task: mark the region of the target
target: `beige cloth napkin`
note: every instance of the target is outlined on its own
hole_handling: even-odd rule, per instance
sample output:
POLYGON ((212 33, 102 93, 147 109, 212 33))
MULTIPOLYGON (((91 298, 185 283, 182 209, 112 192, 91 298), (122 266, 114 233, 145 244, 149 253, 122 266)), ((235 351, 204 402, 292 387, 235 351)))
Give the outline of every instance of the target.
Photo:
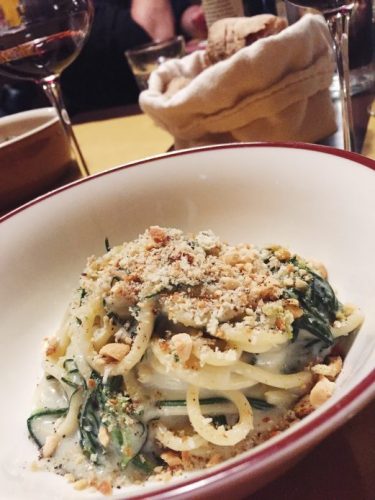
POLYGON ((241 141, 273 141, 277 140, 314 142, 327 136, 336 130, 335 116, 328 89, 332 79, 334 68, 330 35, 324 19, 317 15, 304 15, 297 23, 278 34, 260 40, 241 50, 226 60, 207 67, 204 61, 204 51, 197 51, 183 58, 167 61, 151 74, 149 88, 141 93, 139 102, 143 111, 153 118, 156 123, 174 136, 176 148, 180 148, 224 142, 241 141), (169 98, 164 93, 168 84, 174 77, 192 78, 188 85, 169 98))

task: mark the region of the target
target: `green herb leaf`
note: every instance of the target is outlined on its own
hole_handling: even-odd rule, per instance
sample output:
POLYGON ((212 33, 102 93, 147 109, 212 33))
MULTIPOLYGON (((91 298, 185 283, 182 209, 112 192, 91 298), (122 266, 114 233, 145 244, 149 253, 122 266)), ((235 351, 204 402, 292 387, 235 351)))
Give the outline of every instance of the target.
POLYGON ((83 300, 87 294, 87 291, 83 288, 82 287, 78 289, 80 292, 80 299, 79 306, 81 306, 83 301, 83 300))
POLYGON ((153 472, 154 468, 159 464, 155 461, 150 458, 143 453, 140 453, 131 459, 132 466, 133 465, 142 471, 144 474, 149 475, 153 472))
POLYGON ((58 418, 67 414, 69 408, 60 408, 56 409, 45 409, 39 410, 33 413, 27 420, 27 426, 30 436, 39 448, 42 448, 43 445, 40 439, 36 435, 34 429, 34 425, 36 420, 44 417, 51 416, 58 418))
POLYGON ((305 312, 301 317, 296 319, 293 323, 293 339, 296 339, 300 330, 302 329, 306 330, 319 339, 324 342, 325 346, 329 346, 333 344, 333 337, 329 325, 329 323, 318 316, 315 316, 308 312, 305 312))
POLYGON ((308 268, 305 264, 294 257, 291 261, 294 265, 306 270, 310 276, 310 280, 306 289, 302 290, 296 289, 288 290, 286 295, 297 298, 304 312, 303 316, 293 321, 293 342, 297 339, 299 331, 302 329, 306 330, 319 339, 327 346, 333 345, 333 337, 330 328, 330 324, 334 321, 339 305, 338 301, 329 282, 308 268))
MULTIPOLYGON (((247 399, 252 407, 261 410, 269 410, 275 406, 262 399, 248 397, 247 399)), ((161 407, 186 407, 186 400, 160 400, 156 402, 156 406, 161 407)), ((199 400, 200 406, 207 405, 222 404, 231 403, 227 399, 219 397, 213 397, 211 398, 204 398, 199 400)))

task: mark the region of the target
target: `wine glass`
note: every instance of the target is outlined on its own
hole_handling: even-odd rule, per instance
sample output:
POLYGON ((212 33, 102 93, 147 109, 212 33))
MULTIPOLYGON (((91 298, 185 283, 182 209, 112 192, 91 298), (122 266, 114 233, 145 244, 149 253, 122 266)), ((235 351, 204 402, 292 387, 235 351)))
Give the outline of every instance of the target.
POLYGON ((70 141, 72 149, 83 175, 89 175, 88 169, 73 131, 71 123, 63 101, 59 80, 61 72, 77 57, 89 32, 93 15, 93 7, 90 0, 0 0, 0 8, 2 12, 2 21, 0 25, 0 72, 5 76, 23 79, 32 80, 43 88, 50 101, 55 108, 64 129, 70 141))
POLYGON ((355 0, 288 0, 293 4, 303 7, 312 8, 321 12, 324 16, 327 22, 332 37, 338 72, 340 88, 340 98, 341 102, 344 149, 351 151, 355 151, 353 119, 350 92, 348 47, 349 23, 355 0))

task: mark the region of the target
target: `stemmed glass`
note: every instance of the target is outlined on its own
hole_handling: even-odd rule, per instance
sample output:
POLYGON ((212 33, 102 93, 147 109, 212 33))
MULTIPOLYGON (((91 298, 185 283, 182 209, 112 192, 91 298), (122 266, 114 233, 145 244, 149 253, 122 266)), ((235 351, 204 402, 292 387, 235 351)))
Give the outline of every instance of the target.
POLYGON ((0 0, 0 5, 3 15, 3 19, 0 25, 0 72, 9 77, 32 80, 43 88, 51 103, 55 108, 64 129, 69 138, 72 149, 83 175, 89 175, 88 169, 73 131, 69 117, 64 104, 59 82, 60 74, 78 55, 89 32, 93 15, 93 8, 90 0, 0 0))
POLYGON ((321 12, 324 16, 327 22, 332 37, 334 50, 336 56, 337 68, 340 86, 340 95, 342 114, 342 121, 344 145, 344 149, 351 151, 355 150, 353 119, 350 94, 349 69, 348 47, 349 27, 350 17, 354 6, 355 0, 288 0, 297 6, 313 8, 321 12))

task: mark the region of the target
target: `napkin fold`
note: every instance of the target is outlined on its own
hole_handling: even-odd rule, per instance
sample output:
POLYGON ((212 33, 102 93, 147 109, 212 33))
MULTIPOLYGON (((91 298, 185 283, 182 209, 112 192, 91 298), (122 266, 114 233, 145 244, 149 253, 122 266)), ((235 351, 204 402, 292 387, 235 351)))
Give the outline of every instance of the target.
POLYGON ((296 23, 277 34, 258 40, 251 45, 243 48, 226 60, 207 66, 203 51, 197 51, 181 59, 175 59, 165 62, 151 74, 148 89, 141 93, 139 101, 141 107, 156 123, 174 136, 176 149, 218 143, 244 141, 294 141, 315 142, 333 133, 336 129, 335 114, 328 90, 332 80, 334 68, 330 34, 322 16, 307 14, 296 23), (185 85, 170 97, 166 90, 173 79, 185 80, 185 85))

